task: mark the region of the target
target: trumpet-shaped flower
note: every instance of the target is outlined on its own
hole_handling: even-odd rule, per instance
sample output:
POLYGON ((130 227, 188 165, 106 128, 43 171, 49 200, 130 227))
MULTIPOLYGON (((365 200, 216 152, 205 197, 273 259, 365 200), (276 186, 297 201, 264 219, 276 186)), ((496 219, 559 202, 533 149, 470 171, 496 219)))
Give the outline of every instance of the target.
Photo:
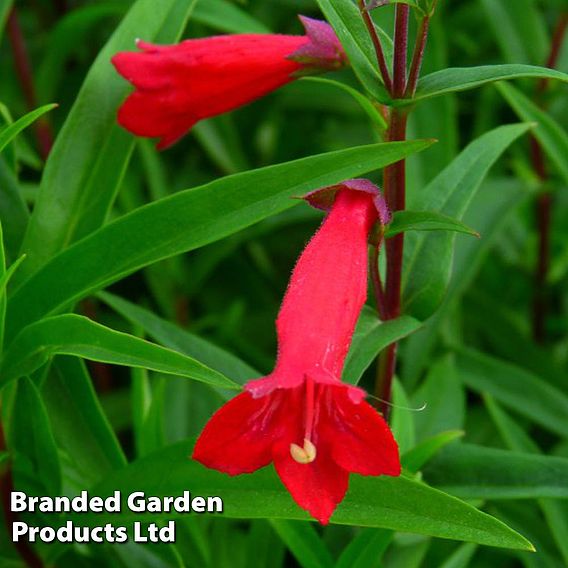
POLYGON ((306 31, 306 36, 296 36, 272 34, 253 34, 229 35, 187 40, 175 45, 156 45, 138 40, 137 45, 141 52, 120 52, 111 59, 119 73, 137 88, 126 100, 118 111, 118 121, 124 128, 139 136, 160 137, 158 148, 163 149, 174 143, 200 120, 230 111, 265 95, 291 81, 301 74, 336 69, 345 64, 346 56, 333 30, 327 23, 300 16, 306 31))
POLYGON ((248 382, 243 393, 226 403, 210 420, 196 443, 192 457, 207 466, 232 475, 252 472, 273 462, 279 476, 296 502, 322 523, 326 523, 346 493, 350 472, 366 475, 400 475, 400 465, 397 445, 386 423, 377 411, 364 401, 365 394, 362 389, 341 382, 341 374, 357 320, 366 298, 367 284, 367 245, 373 226, 378 221, 388 222, 388 212, 378 189, 366 180, 352 180, 307 196, 310 203, 330 206, 329 214, 300 257, 294 270, 277 319, 278 353, 275 369, 268 376, 248 382))

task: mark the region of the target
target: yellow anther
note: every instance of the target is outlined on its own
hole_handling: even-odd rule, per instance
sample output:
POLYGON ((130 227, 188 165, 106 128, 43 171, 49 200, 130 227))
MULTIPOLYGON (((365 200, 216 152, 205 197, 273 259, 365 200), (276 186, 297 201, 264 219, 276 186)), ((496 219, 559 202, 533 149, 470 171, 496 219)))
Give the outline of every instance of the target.
POLYGON ((297 462, 301 464, 308 464, 312 462, 316 459, 317 451, 315 446, 309 439, 305 438, 303 448, 293 442, 290 446, 290 452, 293 459, 297 462))

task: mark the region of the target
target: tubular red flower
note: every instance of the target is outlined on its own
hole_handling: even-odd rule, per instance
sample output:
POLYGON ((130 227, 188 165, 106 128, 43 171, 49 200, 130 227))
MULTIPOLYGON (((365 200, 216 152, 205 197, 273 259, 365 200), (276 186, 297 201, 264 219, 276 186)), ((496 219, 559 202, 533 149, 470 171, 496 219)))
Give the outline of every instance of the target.
MULTIPOLYGON (((377 187, 364 180, 352 180, 323 192, 330 209, 329 215, 300 257, 293 273, 277 319, 278 355, 275 368, 269 376, 247 382, 244 392, 225 404, 210 420, 196 443, 192 457, 207 466, 233 475, 248 473, 274 462, 276 471, 296 502, 322 523, 326 523, 346 492, 350 472, 366 475, 400 475, 400 464, 397 445, 385 421, 364 399, 363 389, 342 383, 340 378, 357 320, 366 298, 367 284, 367 243, 373 226, 380 216, 389 216, 377 187)), ((310 194, 309 201, 317 200, 317 195, 310 194)))
POLYGON ((160 137, 158 148, 163 149, 174 143, 200 120, 230 111, 263 96, 293 80, 297 75, 339 68, 345 63, 345 55, 331 27, 327 23, 300 16, 307 33, 304 37, 272 34, 251 34, 219 36, 187 40, 175 45, 163 46, 137 41, 137 46, 142 52, 120 52, 111 59, 119 73, 137 88, 126 100, 118 111, 118 122, 126 129, 139 136, 160 137))

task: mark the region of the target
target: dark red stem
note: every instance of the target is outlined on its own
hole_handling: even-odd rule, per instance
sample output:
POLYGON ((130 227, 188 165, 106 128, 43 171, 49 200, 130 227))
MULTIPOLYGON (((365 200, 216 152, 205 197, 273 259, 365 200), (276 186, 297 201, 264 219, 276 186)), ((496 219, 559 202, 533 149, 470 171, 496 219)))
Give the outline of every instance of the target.
MULTIPOLYGON (((536 205, 536 218, 539 237, 538 248, 538 259, 535 269, 533 307, 533 338, 538 343, 544 343, 546 334, 547 297, 546 293, 548 276, 550 265, 550 245, 552 198, 550 191, 546 191, 538 197, 536 205)), ((552 68, 556 66, 562 45, 565 38, 568 25, 568 13, 564 13, 560 18, 554 32, 549 56, 546 63, 547 67, 552 68)), ((533 167, 542 185, 546 182, 549 176, 546 167, 544 152, 538 140, 533 136, 531 140, 531 155, 533 167)), ((544 79, 539 82, 537 93, 537 97, 541 96, 548 87, 550 80, 544 79)))
POLYGON ((370 13, 367 11, 364 0, 358 0, 359 8, 373 44, 376 55, 379 68, 384 84, 388 92, 392 95, 393 86, 381 41, 378 34, 370 13))
POLYGON ((395 98, 402 98, 405 92, 406 86, 407 56, 408 48, 408 37, 409 7, 407 4, 397 4, 396 11, 396 16, 394 42, 393 67, 393 94, 395 98))
MULTIPOLYGON (((7 25, 8 35, 13 53, 16 72, 21 86, 28 111, 37 108, 38 104, 34 83, 31 64, 15 7, 13 7, 10 12, 7 21, 7 25)), ((34 123, 34 128, 38 145, 42 158, 46 159, 53 144, 53 137, 49 123, 45 117, 42 117, 34 123)))
POLYGON ((387 317, 386 299, 384 293, 383 285, 381 279, 379 267, 379 253, 381 247, 377 246, 372 246, 372 248, 369 263, 369 270, 375 296, 375 300, 380 319, 384 321, 387 317))
POLYGON ((406 85, 405 97, 410 98, 414 97, 417 86, 425 50, 429 30, 430 16, 425 16, 421 19, 418 31, 411 64, 407 87, 406 85))

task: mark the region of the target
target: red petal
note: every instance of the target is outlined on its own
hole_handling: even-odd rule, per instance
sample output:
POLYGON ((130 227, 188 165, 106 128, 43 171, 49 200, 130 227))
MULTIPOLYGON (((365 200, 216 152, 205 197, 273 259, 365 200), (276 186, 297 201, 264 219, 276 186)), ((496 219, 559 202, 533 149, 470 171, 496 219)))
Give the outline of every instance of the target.
MULTIPOLYGON (((347 490, 349 473, 334 462, 328 447, 323 444, 317 446, 317 455, 315 460, 308 464, 300 464, 291 457, 289 444, 281 443, 275 450, 274 462, 277 473, 297 504, 308 512, 322 524, 327 524, 336 507, 343 499, 347 490)), ((301 444, 301 440, 296 441, 301 444)))
POLYGON ((398 446, 386 422, 376 410, 366 402, 355 403, 349 396, 346 388, 338 387, 333 387, 332 395, 333 401, 326 415, 322 417, 320 434, 332 447, 332 455, 337 464, 348 471, 365 475, 387 475, 396 476, 400 475, 401 470, 398 446))
POLYGON ((275 411, 280 400, 271 396, 254 399, 249 393, 245 392, 232 399, 219 409, 208 422, 196 443, 192 457, 204 465, 232 475, 244 473, 249 473, 269 464, 272 460, 273 429, 271 427, 275 411))

